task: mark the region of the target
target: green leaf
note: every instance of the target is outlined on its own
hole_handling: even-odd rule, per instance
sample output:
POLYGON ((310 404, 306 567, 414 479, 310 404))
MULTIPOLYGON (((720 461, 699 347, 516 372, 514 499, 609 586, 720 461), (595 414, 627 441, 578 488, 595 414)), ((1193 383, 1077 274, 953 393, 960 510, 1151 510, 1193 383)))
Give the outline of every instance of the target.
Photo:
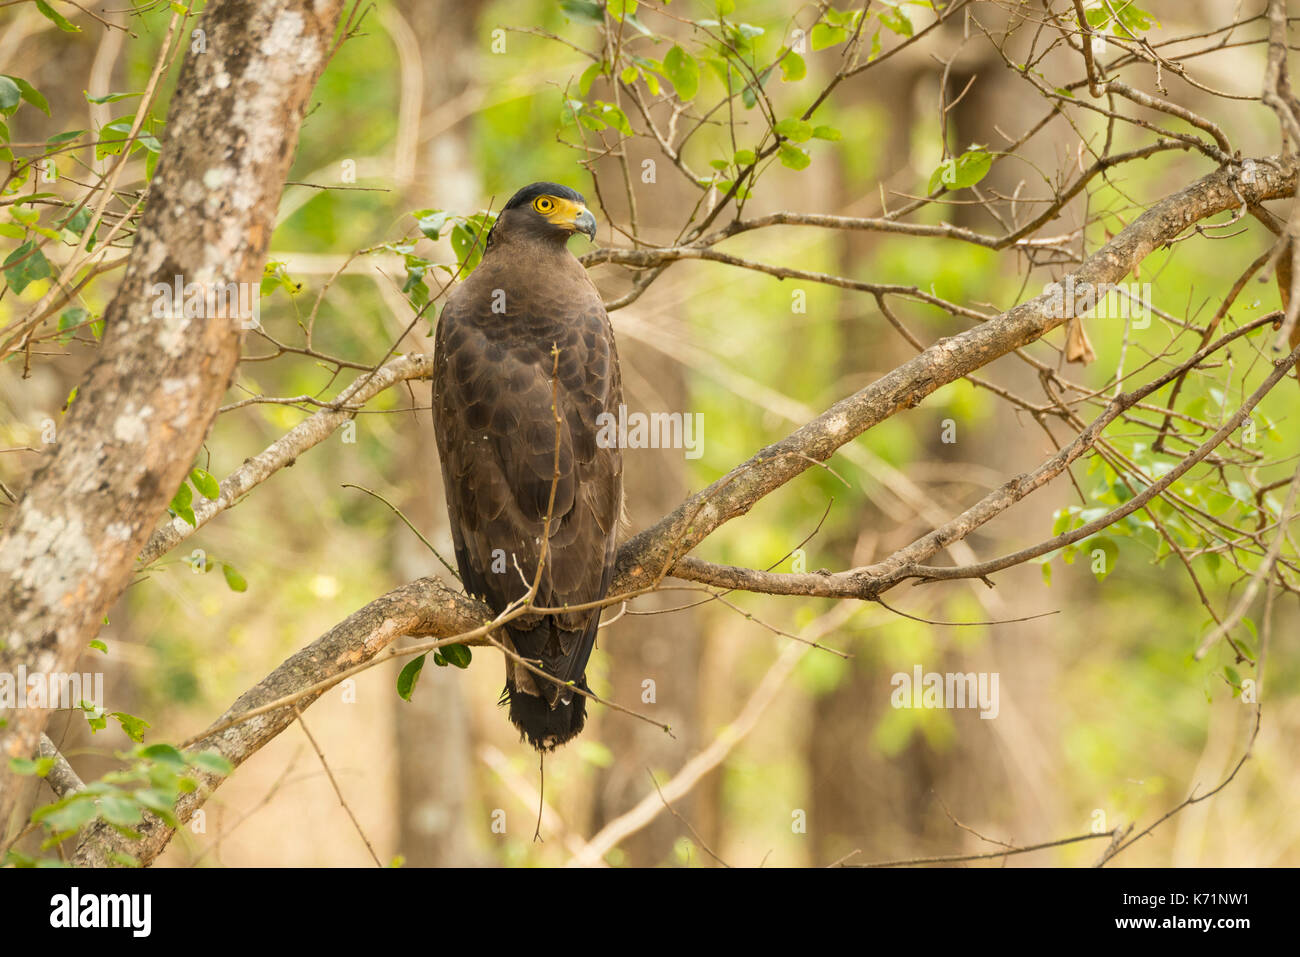
POLYGON ((218 499, 220 494, 220 487, 218 481, 207 471, 196 467, 190 474, 190 479, 196 489, 206 498, 214 501, 218 499))
POLYGON ((216 750, 206 750, 197 754, 189 756, 187 760, 193 766, 210 773, 227 776, 233 772, 233 764, 216 750))
POLYGON ((827 23, 833 26, 853 27, 862 13, 858 10, 838 10, 832 6, 828 6, 824 13, 824 17, 827 23))
POLYGON ((1139 39, 1138 32, 1148 30, 1157 23, 1150 13, 1137 7, 1135 3, 1127 3, 1118 12, 1118 19, 1122 28, 1128 33, 1131 39, 1139 39))
POLYGON ((882 44, 880 36, 880 31, 878 28, 872 35, 870 51, 868 57, 868 62, 875 60, 880 54, 882 50, 882 44))
POLYGON ((36 245, 34 241, 26 241, 19 246, 5 259, 3 271, 6 281, 15 294, 22 292, 31 282, 51 276, 51 268, 43 253, 36 245))
POLYGON ((103 712, 96 709, 82 706, 90 729, 94 733, 105 729, 107 725, 107 717, 103 712))
POLYGON ((826 125, 819 125, 813 130, 812 135, 815 138, 831 141, 837 141, 842 139, 842 134, 839 129, 826 125))
POLYGON ((461 669, 467 669, 472 659, 472 654, 468 646, 461 644, 450 644, 439 649, 442 655, 449 664, 461 669))
POLYGON ((46 805, 39 806, 33 809, 29 817, 32 822, 40 822, 55 812, 67 806, 80 796, 91 793, 88 787, 86 790, 46 805))
POLYGON ((607 0, 606 7, 611 16, 617 20, 622 21, 624 17, 635 14, 638 4, 638 0, 607 0))
POLYGON ((424 281, 424 267, 408 272, 407 280, 404 284, 401 291, 408 295, 411 304, 417 311, 421 309, 427 304, 429 296, 429 290, 427 285, 424 281))
POLYGON ((231 565, 227 563, 222 563, 223 575, 228 586, 232 591, 239 592, 245 592, 248 586, 245 578, 231 565))
POLYGON ((426 209, 414 211, 411 214, 415 221, 418 229, 427 237, 433 240, 438 240, 449 216, 448 212, 441 210, 426 209))
POLYGON ((956 160, 950 158, 942 162, 932 173, 928 187, 928 192, 933 192, 946 182, 955 181, 956 173, 956 160))
POLYGON ((71 130, 49 137, 46 142, 48 152, 50 148, 54 147, 75 139, 86 132, 85 130, 71 130))
POLYGON ((153 812, 159 817, 170 827, 178 827, 179 823, 174 814, 174 800, 168 792, 162 789, 154 788, 136 790, 133 795, 136 802, 153 812))
POLYGON ((8 76, 0 75, 0 112, 6 115, 10 114, 16 110, 21 101, 21 92, 15 82, 8 76))
POLYGON ((879 12, 879 18, 882 24, 894 32, 903 36, 910 37, 914 36, 914 28, 908 17, 901 9, 887 7, 879 12))
POLYGON ((81 28, 69 21, 50 7, 49 3, 44 0, 36 0, 35 5, 38 11, 57 26, 61 30, 65 32, 74 33, 81 32, 81 28))
MULTIPOLYGON (((132 740, 138 743, 143 742, 144 731, 151 726, 146 720, 123 712, 112 712, 109 716, 116 718, 119 722, 124 733, 132 740)), ((156 745, 155 747, 170 747, 165 745, 156 745)))
POLYGON ((99 799, 99 813, 108 822, 119 827, 128 827, 141 821, 142 814, 140 806, 128 798, 115 795, 105 795, 99 799))
POLYGON ((839 44, 848 39, 849 33, 847 29, 841 26, 832 26, 826 23, 819 23, 814 25, 810 33, 810 40, 812 51, 818 51, 839 44))
POLYGON ((427 655, 421 655, 412 659, 402 668, 397 680, 397 693, 404 700, 409 701, 425 662, 427 655))
POLYGON ((593 107, 599 111, 599 119, 618 130, 624 135, 632 136, 634 132, 629 120, 623 110, 615 104, 598 100, 593 102, 593 107))
POLYGON ((951 191, 973 186, 983 179, 991 167, 992 155, 980 147, 973 147, 959 157, 946 160, 937 167, 931 175, 928 191, 932 192, 942 186, 951 191))
POLYGON ((142 96, 142 92, 129 92, 111 93, 101 96, 91 96, 88 91, 82 91, 88 103, 100 105, 119 101, 128 98, 142 96))
POLYGON ((1085 16, 1089 25, 1095 28, 1102 29, 1111 25, 1113 12, 1116 29, 1112 31, 1119 35, 1126 35, 1131 39, 1138 39, 1137 31, 1149 30, 1156 22, 1150 13, 1140 8, 1130 0, 1118 0, 1118 2, 1100 5, 1086 11, 1085 16))
POLYGON ((102 159, 110 155, 115 155, 121 152, 126 145, 126 139, 130 132, 133 122, 130 118, 123 118, 110 123, 101 128, 99 132, 99 139, 95 147, 95 159, 102 159))
POLYGON ((665 76, 673 85, 679 99, 684 102, 691 100, 697 95, 699 84, 699 66, 697 61, 679 45, 674 45, 668 52, 663 61, 665 76))
POLYGON ((175 746, 165 743, 159 743, 138 749, 138 756, 146 760, 158 762, 179 769, 184 768, 187 764, 184 756, 175 746))
POLYGON ((813 136, 814 127, 805 120, 791 117, 780 121, 773 127, 776 133, 790 140, 797 142, 804 142, 813 136))
POLYGON ((592 63, 581 75, 579 79, 579 91, 582 96, 587 96, 596 77, 607 74, 606 65, 604 61, 598 61, 592 63))
POLYGON ((783 166, 796 170, 804 170, 810 165, 811 159, 810 155, 803 149, 788 142, 782 142, 779 151, 779 159, 783 166))
POLYGON ((99 651, 105 654, 108 654, 108 648, 105 642, 99 639, 95 639, 89 642, 88 647, 99 651))
POLYGON ((193 527, 197 529, 197 521, 191 506, 193 494, 188 484, 183 480, 170 504, 169 509, 188 523, 193 527))
POLYGON ((10 75, 9 77, 19 90, 21 98, 46 114, 51 115, 49 105, 44 96, 37 91, 31 84, 22 78, 10 75))
POLYGON ((265 263, 262 276, 259 282, 259 297, 269 296, 278 290, 285 290, 290 296, 295 295, 302 289, 302 284, 293 280, 287 269, 287 264, 282 261, 269 260, 265 263))
POLYGON ((790 51, 780 61, 783 82, 794 82, 802 79, 807 75, 806 62, 800 54, 790 51))
MULTIPOLYGON (((91 211, 83 206, 57 224, 59 228, 69 231, 77 236, 81 236, 91 221, 91 211)), ((93 249, 95 244, 95 238, 93 234, 87 245, 88 250, 93 249)))
POLYGON ((37 775, 39 768, 38 761, 27 758, 16 757, 9 760, 9 770, 13 773, 20 775, 27 776, 37 775))
POLYGON ((1103 569, 1099 571, 1094 570, 1094 574, 1098 581, 1104 581, 1115 568, 1119 554, 1118 544, 1108 537, 1100 536, 1095 536, 1083 544, 1087 552, 1089 568, 1093 567, 1092 553, 1100 549, 1104 553, 1103 564, 1103 569))
POLYGON ((733 157, 733 163, 739 167, 749 166, 755 163, 757 159, 756 153, 752 150, 746 149, 741 149, 736 151, 733 157))
POLYGON ((453 227, 451 235, 451 242, 458 261, 462 266, 462 275, 471 272, 481 258, 481 250, 476 243, 476 235, 472 230, 462 223, 456 223, 453 227))
POLYGON ((95 818, 99 810, 93 795, 78 795, 64 806, 43 817, 44 821, 50 829, 56 832, 64 832, 75 831, 95 818))
POLYGON ((591 25, 604 25, 604 16, 600 6, 591 0, 561 0, 560 8, 566 18, 573 22, 591 25))
POLYGON ((773 67, 769 66, 759 74, 757 86, 754 82, 748 83, 742 91, 742 103, 746 109, 752 109, 756 106, 757 100, 757 91, 764 87, 771 75, 773 67))

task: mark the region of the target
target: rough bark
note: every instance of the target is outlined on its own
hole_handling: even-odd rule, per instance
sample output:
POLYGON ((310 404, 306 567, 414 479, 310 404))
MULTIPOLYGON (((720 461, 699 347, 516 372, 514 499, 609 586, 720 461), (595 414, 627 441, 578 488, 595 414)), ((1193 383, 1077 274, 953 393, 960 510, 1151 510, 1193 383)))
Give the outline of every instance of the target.
MULTIPOLYGON (((169 112, 162 154, 122 283, 105 314, 105 334, 98 358, 82 382, 57 446, 14 509, 0 545, 0 670, 68 671, 128 581, 136 559, 206 436, 237 363, 241 323, 237 315, 186 318, 182 309, 155 316, 154 283, 256 283, 309 94, 330 53, 343 0, 267 0, 259 3, 226 1, 210 3, 199 25, 206 43, 187 52, 169 112)), ((33 754, 49 711, 25 709, 8 712, 0 738, 0 820, 8 822, 18 791, 7 770, 8 758, 33 754)))

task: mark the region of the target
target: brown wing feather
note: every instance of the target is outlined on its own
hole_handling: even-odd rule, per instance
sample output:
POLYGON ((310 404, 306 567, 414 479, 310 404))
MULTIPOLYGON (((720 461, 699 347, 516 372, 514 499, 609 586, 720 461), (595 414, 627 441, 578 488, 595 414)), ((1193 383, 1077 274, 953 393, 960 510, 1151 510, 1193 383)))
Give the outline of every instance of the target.
MULTIPOLYGON (((600 448, 596 440, 600 413, 616 414, 622 391, 612 330, 598 294, 577 262, 565 253, 568 262, 528 270, 513 258, 489 256, 450 298, 440 318, 435 339, 434 418, 457 559, 465 587, 498 611, 525 593, 536 572, 547 505, 554 487, 549 553, 535 602, 550 607, 599 600, 608 588, 622 497, 622 464, 619 449, 600 448), (557 468, 557 427, 552 410, 553 395, 559 401, 557 468), (560 351, 554 385, 552 344, 560 351), (504 313, 491 310, 503 297, 504 313)), ((542 658, 546 671, 567 680, 582 678, 600 612, 559 614, 549 621, 522 618, 508 633, 521 656, 542 658)), ((515 668, 518 686, 539 693, 553 706, 565 689, 515 668)))

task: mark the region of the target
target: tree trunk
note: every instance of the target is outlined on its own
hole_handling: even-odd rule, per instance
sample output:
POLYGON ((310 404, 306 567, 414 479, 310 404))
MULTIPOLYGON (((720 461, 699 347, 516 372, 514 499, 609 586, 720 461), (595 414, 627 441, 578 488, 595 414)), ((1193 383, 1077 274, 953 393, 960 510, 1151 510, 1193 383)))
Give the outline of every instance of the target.
MULTIPOLYGON (((308 95, 329 56, 342 1, 267 0, 263 3, 214 2, 199 21, 204 43, 191 42, 170 108, 161 158, 121 286, 105 314, 105 333, 99 357, 83 379, 52 458, 37 473, 14 510, 0 542, 0 621, 5 621, 0 671, 68 672, 131 576, 136 558, 183 478, 211 425, 238 361, 242 321, 234 308, 216 316, 186 317, 184 308, 160 309, 154 285, 249 283, 255 297, 282 183, 292 158, 308 95)), ((49 712, 35 708, 10 711, 0 735, 0 823, 9 821, 16 797, 7 759, 32 755, 49 712)))

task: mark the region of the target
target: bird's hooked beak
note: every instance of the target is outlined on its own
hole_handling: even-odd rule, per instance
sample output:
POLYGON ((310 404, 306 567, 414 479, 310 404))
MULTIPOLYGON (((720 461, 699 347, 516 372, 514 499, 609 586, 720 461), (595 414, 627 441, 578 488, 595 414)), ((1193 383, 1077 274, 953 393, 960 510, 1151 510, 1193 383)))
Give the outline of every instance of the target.
POLYGON ((577 216, 571 221, 575 231, 584 233, 590 241, 595 241, 597 229, 597 222, 595 217, 589 210, 581 206, 577 216))

